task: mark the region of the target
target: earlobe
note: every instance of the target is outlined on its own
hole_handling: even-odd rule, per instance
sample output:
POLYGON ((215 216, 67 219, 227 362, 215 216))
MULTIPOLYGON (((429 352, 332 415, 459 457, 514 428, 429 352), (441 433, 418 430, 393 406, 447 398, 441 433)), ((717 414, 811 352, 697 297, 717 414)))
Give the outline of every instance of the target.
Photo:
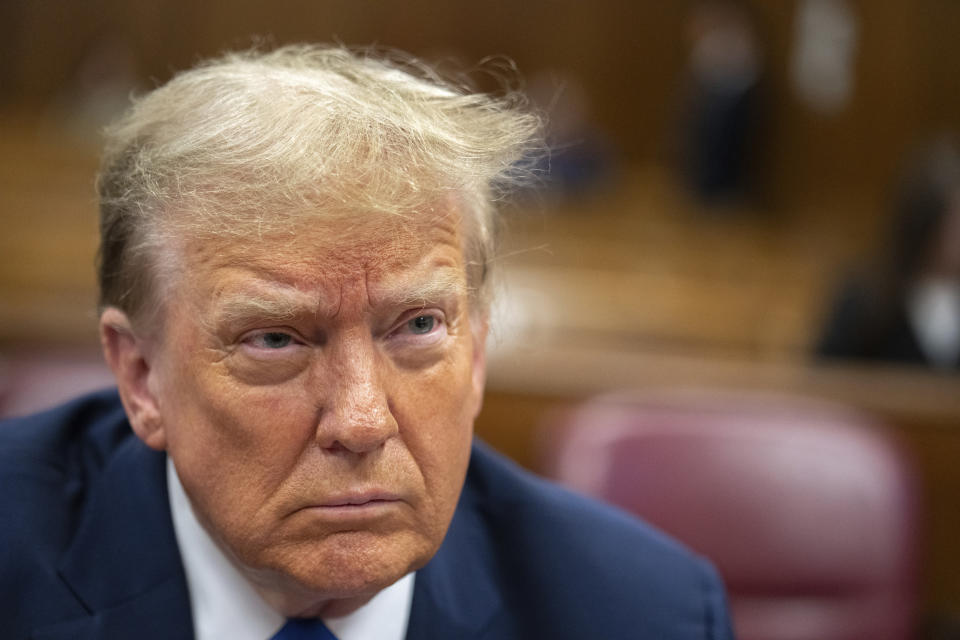
POLYGON ((167 442, 155 390, 151 384, 152 370, 144 339, 137 336, 127 315, 118 309, 110 307, 102 312, 99 325, 100 339, 105 358, 115 376, 122 401, 133 430, 144 443, 156 450, 165 450, 167 442))

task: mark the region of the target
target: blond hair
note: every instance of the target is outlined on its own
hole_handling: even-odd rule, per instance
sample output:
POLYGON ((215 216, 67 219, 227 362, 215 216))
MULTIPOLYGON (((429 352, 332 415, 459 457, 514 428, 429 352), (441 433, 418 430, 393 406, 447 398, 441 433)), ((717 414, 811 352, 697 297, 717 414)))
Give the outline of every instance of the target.
POLYGON ((483 302, 496 235, 494 201, 525 175, 538 146, 540 119, 526 110, 516 92, 497 98, 440 79, 430 69, 409 57, 380 55, 338 47, 294 45, 267 52, 251 51, 227 54, 179 74, 163 86, 136 100, 126 115, 109 129, 98 184, 101 219, 99 274, 101 307, 116 306, 133 318, 154 314, 159 307, 162 264, 160 249, 169 238, 188 233, 247 235, 288 228, 290 219, 317 215, 418 214, 442 202, 455 201, 464 221, 469 286, 483 302))

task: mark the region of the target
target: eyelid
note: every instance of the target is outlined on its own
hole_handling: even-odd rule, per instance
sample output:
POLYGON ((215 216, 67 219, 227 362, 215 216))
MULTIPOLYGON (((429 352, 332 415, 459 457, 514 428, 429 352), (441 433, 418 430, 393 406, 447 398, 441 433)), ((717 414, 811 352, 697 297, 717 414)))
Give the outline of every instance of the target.
MULTIPOLYGON (((424 307, 410 310, 401 315, 393 330, 389 332, 392 335, 399 333, 407 328, 407 324, 412 320, 421 316, 432 316, 437 322, 437 327, 444 327, 448 326, 446 315, 441 309, 424 307)), ((425 337, 436 333, 436 328, 429 333, 421 335, 425 337)))
POLYGON ((283 327, 277 327, 275 328, 257 329, 248 331, 242 334, 238 340, 239 344, 249 344, 254 340, 268 334, 276 333, 290 336, 292 340, 292 344, 306 344, 306 340, 301 337, 299 333, 289 328, 283 327))

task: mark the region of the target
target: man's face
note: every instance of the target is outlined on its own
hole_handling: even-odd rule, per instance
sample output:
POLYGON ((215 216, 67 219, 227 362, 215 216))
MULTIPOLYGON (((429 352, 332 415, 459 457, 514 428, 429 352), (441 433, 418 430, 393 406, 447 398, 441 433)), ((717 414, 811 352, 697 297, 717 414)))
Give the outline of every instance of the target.
POLYGON ((149 383, 158 400, 163 440, 198 516, 217 541, 263 591, 285 594, 284 606, 301 607, 312 601, 368 596, 428 561, 441 544, 461 490, 469 455, 473 423, 482 399, 485 325, 471 315, 459 223, 452 213, 442 219, 410 223, 385 230, 383 223, 312 222, 296 226, 293 234, 249 240, 188 241, 179 251, 182 268, 166 304, 165 327, 152 359, 149 383))

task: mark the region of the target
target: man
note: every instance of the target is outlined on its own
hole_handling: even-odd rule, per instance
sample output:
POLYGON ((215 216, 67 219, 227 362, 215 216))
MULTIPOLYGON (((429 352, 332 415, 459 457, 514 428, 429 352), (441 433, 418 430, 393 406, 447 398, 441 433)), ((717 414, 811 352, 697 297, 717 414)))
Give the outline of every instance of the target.
POLYGON ((139 100, 109 134, 99 185, 101 204, 101 339, 120 391, 95 395, 1 428, 0 614, 4 637, 23 638, 378 638, 729 638, 722 587, 708 565, 631 518, 535 480, 472 441, 472 425, 482 401, 494 197, 516 172, 538 127, 537 120, 504 101, 446 86, 422 71, 334 49, 297 46, 266 53, 235 54, 201 65, 139 100))

